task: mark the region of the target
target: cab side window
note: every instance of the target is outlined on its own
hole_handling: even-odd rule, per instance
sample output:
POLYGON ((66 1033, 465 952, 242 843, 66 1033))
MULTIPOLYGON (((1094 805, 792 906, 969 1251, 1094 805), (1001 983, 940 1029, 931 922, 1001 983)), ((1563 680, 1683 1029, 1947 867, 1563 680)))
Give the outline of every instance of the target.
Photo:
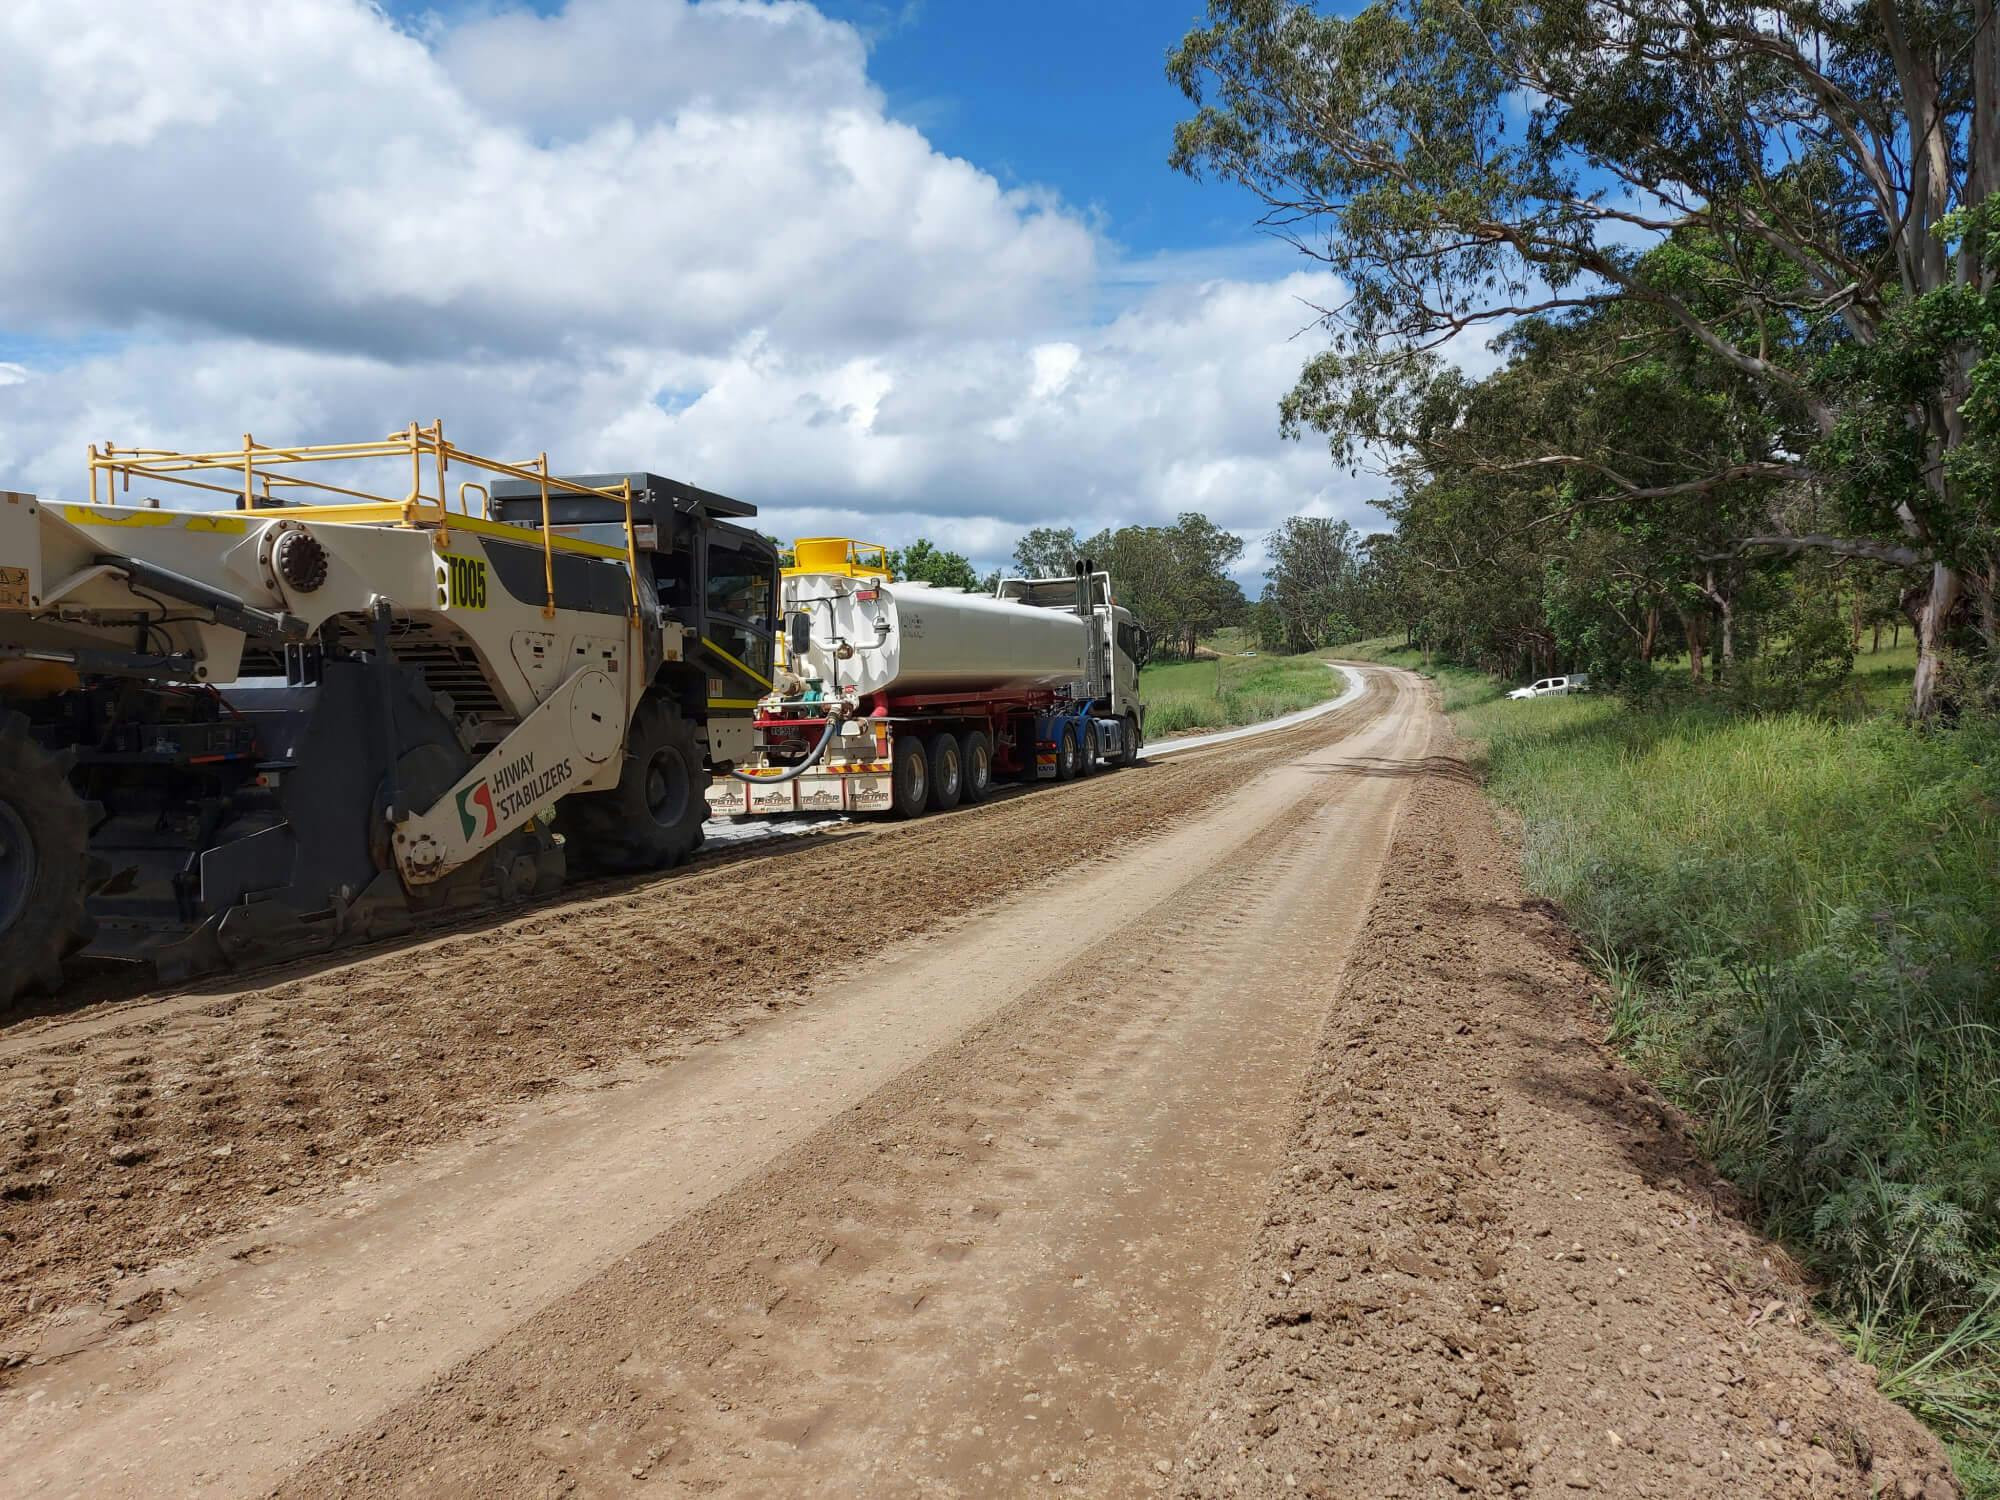
POLYGON ((771 610, 776 587, 775 565, 769 556, 716 539, 708 545, 706 603, 709 639, 759 674, 768 678, 772 664, 771 610))

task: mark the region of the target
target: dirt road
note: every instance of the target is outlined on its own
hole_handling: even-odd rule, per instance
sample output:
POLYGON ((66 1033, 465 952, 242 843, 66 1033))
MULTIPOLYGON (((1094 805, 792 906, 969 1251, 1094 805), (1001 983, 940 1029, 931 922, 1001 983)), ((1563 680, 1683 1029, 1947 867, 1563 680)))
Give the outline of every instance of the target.
POLYGON ((159 996, 0 1037, 5 1312, 0 1491, 24 1494, 1010 1493, 1047 1484, 1103 1496, 1140 1492, 1858 1494, 1882 1481, 1948 1495, 1928 1441, 1790 1313, 1796 1287, 1686 1158, 1678 1124, 1630 1089, 1592 1043, 1585 985, 1550 918, 1521 903, 1476 793, 1434 743, 1440 729, 1421 684, 1383 672, 1356 704, 1298 729, 894 830, 861 829, 235 994, 159 996), (1590 1112, 1638 1122, 1647 1152, 1626 1149, 1590 1112))

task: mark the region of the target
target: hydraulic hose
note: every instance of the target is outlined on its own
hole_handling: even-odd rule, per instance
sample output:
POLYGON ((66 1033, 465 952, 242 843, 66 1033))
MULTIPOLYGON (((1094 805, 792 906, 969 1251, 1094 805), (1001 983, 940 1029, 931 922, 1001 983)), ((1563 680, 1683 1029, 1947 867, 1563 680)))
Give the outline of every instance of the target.
POLYGON ((827 718, 826 727, 817 744, 805 760, 775 776, 751 776, 732 768, 727 774, 735 779, 753 785, 777 785, 792 781, 816 765, 823 756, 843 718, 837 708, 827 718))

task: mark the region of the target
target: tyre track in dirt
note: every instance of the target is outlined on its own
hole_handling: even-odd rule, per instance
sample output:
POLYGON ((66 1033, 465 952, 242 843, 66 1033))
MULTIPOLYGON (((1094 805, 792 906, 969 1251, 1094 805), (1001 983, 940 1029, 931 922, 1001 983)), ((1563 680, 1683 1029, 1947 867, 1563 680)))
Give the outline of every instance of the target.
MULTIPOLYGON (((1403 791, 1396 781, 1341 773, 1341 746, 1277 774, 1284 794, 1211 859, 931 1061, 904 1073, 741 1187, 631 1254, 282 1486, 284 1495, 471 1493, 686 1493, 989 1494, 1056 1482, 1074 1494, 1119 1495, 1167 1488, 1160 1470, 1188 1421, 1184 1398, 1208 1358, 1293 1113, 1302 1061, 1366 906, 1403 791)), ((1355 743, 1395 760, 1421 744, 1425 727, 1413 692, 1355 743)))
MULTIPOLYGON (((1063 1223, 1084 1220, 1103 1178, 1091 1151, 1144 1137, 1132 1124, 1164 1108, 1152 1134, 1161 1170, 1181 1173, 1181 1193, 1141 1197, 1158 1232, 1183 1234, 1181 1208, 1210 1204, 1195 1255, 1153 1254, 1167 1281, 1159 1336, 1199 1333, 1184 1317, 1225 1294, 1289 1112, 1299 1048, 1325 1003, 1318 967, 1267 943, 1274 916, 1306 914, 1308 943, 1345 946, 1320 920, 1329 884, 1345 889, 1352 930, 1386 841, 1395 788, 1361 779, 1343 786, 1286 766, 1152 839, 990 908, 975 922, 897 949, 823 987, 815 1002, 678 1066, 635 1073, 621 1090, 522 1112, 490 1141, 471 1140, 381 1175, 331 1212, 271 1237, 248 1264, 222 1268, 156 1321, 26 1378, 13 1400, 0 1400, 0 1438, 24 1493, 253 1493, 328 1441, 354 1431, 377 1458, 366 1487, 426 1492, 529 1492, 535 1455, 509 1443, 545 1399, 587 1410, 596 1374, 617 1367, 688 1291, 762 1273, 776 1240, 834 1229, 839 1241, 804 1253, 824 1278, 904 1255, 944 1267, 969 1259, 910 1218, 882 1244, 841 1230, 842 1212, 822 1199, 884 1167, 935 1159, 944 1172, 872 1179, 887 1209, 925 1185, 935 1193, 963 1151, 994 1156, 995 1180, 966 1219, 1033 1244, 1056 1242, 1007 1196, 1035 1165, 1071 1161, 1063 1223), (399 1435, 437 1434, 421 1385, 462 1359, 461 1372, 499 1371, 453 1433, 478 1470, 441 1475, 438 1457, 394 1458, 399 1435), (1235 1016, 1211 1003, 1242 963, 1284 992, 1287 1033, 1244 1045, 1265 998, 1244 989, 1235 1016), (1013 1107, 1035 1115, 1010 1129, 969 1115, 962 1095, 1003 1122, 1013 1107), (1176 1280, 1199 1270, 1208 1291, 1190 1302, 1176 1280), (1267 1107, 1247 1110, 1240 1084, 1255 1082, 1267 1107), (681 1257, 689 1269, 659 1272, 658 1257, 681 1257), (1190 1137, 1215 1148, 1188 1158, 1190 1137)), ((1404 698, 1353 742, 1387 751, 1417 720, 1404 698)), ((600 1422, 589 1456, 599 1464, 620 1446, 600 1422)), ((608 1482, 626 1484, 637 1461, 618 1451, 608 1482)), ((699 1336, 719 1301, 673 1327, 699 1336)), ((1200 1365, 1198 1355, 1156 1388, 1169 1393, 1200 1365)), ((995 1265, 1031 1268, 1034 1257, 1002 1253, 995 1265)), ((868 1294, 847 1315, 883 1313, 868 1294)))
POLYGON ((1688 1123, 1607 1049, 1593 981, 1557 913, 1522 892, 1517 861, 1447 730, 1413 791, 1346 980, 1318 1039, 1296 1131, 1247 1270, 1233 1327, 1194 1400, 1204 1411, 1177 1472, 1183 1497, 1603 1496, 1717 1500, 1947 1500, 1958 1493, 1939 1445, 1810 1316, 1805 1283, 1780 1250, 1751 1228, 1733 1191, 1701 1162, 1688 1123))
POLYGON ((1295 729, 912 823, 821 835, 716 867, 700 867, 230 993, 145 999, 0 1034, 0 1377, 32 1361, 63 1358, 172 1301, 177 1263, 203 1245, 241 1235, 429 1147, 482 1127, 507 1105, 599 1085, 623 1067, 668 1065, 787 1007, 891 943, 943 929, 998 898, 1098 862, 1171 830, 1262 771, 1369 723, 1393 694, 1379 681, 1355 704, 1295 729), (859 882, 870 891, 870 920, 841 928, 841 965, 828 966, 785 921, 859 882))

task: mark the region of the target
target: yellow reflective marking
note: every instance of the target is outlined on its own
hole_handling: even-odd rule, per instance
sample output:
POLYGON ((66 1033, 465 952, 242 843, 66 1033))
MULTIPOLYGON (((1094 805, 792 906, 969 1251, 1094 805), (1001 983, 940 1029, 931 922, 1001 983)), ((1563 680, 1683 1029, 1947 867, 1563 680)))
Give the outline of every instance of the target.
POLYGON ((177 528, 196 533, 231 535, 242 535, 248 532, 248 521, 243 517, 225 513, 190 513, 147 508, 101 507, 65 503, 57 506, 58 511, 71 523, 96 527, 177 528))
POLYGON ((716 708, 752 709, 756 707, 758 700, 753 699, 721 698, 711 697, 706 700, 709 707, 716 708))
MULTIPOLYGON (((541 546, 542 534, 539 526, 518 525, 453 514, 448 521, 450 529, 520 544, 541 546)), ((625 549, 552 532, 550 540, 556 550, 582 555, 607 558, 623 562, 627 556, 625 549)))

